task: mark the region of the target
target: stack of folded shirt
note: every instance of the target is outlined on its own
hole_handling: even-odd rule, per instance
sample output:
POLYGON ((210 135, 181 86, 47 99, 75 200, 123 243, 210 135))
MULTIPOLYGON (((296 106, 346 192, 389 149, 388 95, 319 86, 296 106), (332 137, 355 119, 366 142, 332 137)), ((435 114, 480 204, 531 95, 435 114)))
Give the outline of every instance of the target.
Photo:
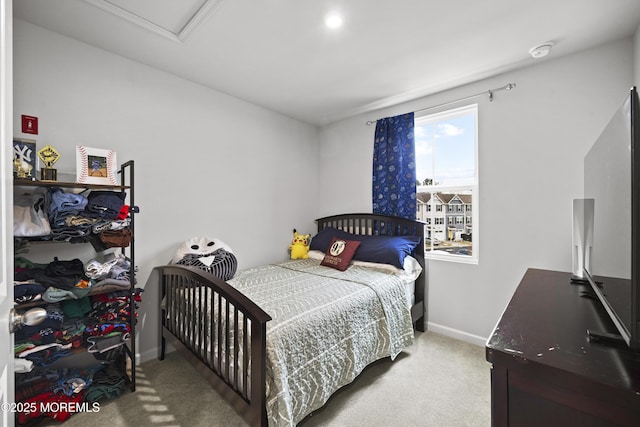
POLYGON ((116 398, 126 390, 126 377, 115 365, 105 365, 105 368, 94 374, 92 383, 86 393, 85 400, 89 402, 94 402, 116 398))
MULTIPOLYGON (((94 242, 97 236, 102 236, 103 233, 120 235, 127 234, 130 223, 129 212, 129 206, 123 204, 127 193, 120 191, 91 191, 87 196, 71 192, 67 193, 62 188, 52 187, 47 192, 48 217, 51 228, 51 239, 57 241, 66 241, 71 243, 94 242)), ((129 244, 121 244, 126 247, 129 244)))
POLYGON ((23 351, 16 355, 17 357, 31 361, 35 365, 42 367, 45 367, 50 365, 57 360, 70 355, 71 344, 63 345, 55 342, 53 343, 45 344, 36 346, 23 351))
POLYGON ((14 274, 14 304, 20 304, 37 301, 56 302, 69 299, 78 299, 88 294, 90 290, 90 283, 84 272, 84 264, 78 259, 63 261, 56 258, 50 263, 30 266, 16 267, 14 274))
POLYGON ((15 402, 22 401, 42 393, 53 391, 57 386, 59 382, 66 374, 68 370, 56 370, 44 369, 22 374, 16 376, 15 391, 15 402))
POLYGON ((45 287, 36 283, 32 281, 28 281, 20 282, 14 281, 14 303, 20 304, 42 300, 42 297, 46 289, 45 287))
POLYGON ((101 253, 95 258, 87 262, 85 269, 87 275, 91 280, 91 287, 97 291, 103 292, 107 292, 111 290, 127 290, 131 288, 130 277, 131 263, 129 259, 121 253, 101 253))
MULTIPOLYGON (((131 298, 128 291, 118 291, 105 294, 91 295, 92 309, 87 318, 87 326, 85 330, 86 344, 89 352, 96 353, 103 353, 107 351, 123 345, 129 337, 130 327, 130 321, 136 322, 137 310, 133 312, 136 313, 131 320, 131 298)), ((133 300, 136 310, 141 299, 140 294, 143 289, 136 289, 133 300)))
POLYGON ((129 297, 128 292, 119 292, 114 292, 107 294, 102 294, 91 296, 93 310, 87 316, 96 323, 123 323, 129 321, 131 311, 130 310, 129 297))
POLYGON ((65 226, 65 217, 76 215, 83 211, 87 205, 87 199, 83 194, 67 193, 62 189, 57 187, 51 187, 48 191, 47 195, 49 215, 49 221, 52 226, 65 226))
POLYGON ((32 280, 41 285, 47 287, 55 287, 61 289, 71 290, 80 282, 87 279, 84 272, 84 265, 81 260, 77 259, 66 261, 61 261, 56 257, 53 261, 43 267, 41 266, 36 266, 32 268, 24 268, 19 271, 14 271, 14 280, 19 281, 23 281, 32 280))
POLYGON ((113 220, 117 219, 123 206, 126 195, 124 192, 104 191, 92 191, 87 198, 87 205, 83 215, 93 218, 99 218, 107 220, 113 220))

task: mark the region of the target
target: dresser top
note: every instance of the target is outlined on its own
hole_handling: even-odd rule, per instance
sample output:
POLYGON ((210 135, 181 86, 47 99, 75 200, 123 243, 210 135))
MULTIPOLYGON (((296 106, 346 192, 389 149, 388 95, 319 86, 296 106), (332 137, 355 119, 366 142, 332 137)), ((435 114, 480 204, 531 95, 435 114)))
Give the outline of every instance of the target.
POLYGON ((571 284, 571 273, 534 269, 528 269, 486 344, 487 361, 494 363, 499 359, 502 363, 539 365, 556 369, 560 372, 574 374, 621 389, 640 392, 640 352, 632 352, 626 346, 592 341, 588 337, 587 330, 615 333, 615 327, 599 301, 581 296, 581 292, 590 290, 589 285, 571 284))

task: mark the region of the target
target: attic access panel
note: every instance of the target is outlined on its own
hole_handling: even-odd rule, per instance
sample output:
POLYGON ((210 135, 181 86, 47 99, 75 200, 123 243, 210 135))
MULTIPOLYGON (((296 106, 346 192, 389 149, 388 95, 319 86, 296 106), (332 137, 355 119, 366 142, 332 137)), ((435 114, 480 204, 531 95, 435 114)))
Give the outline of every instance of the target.
POLYGON ((145 29, 172 40, 182 42, 223 0, 139 0, 135 1, 127 0, 83 0, 118 17, 129 21, 145 29))

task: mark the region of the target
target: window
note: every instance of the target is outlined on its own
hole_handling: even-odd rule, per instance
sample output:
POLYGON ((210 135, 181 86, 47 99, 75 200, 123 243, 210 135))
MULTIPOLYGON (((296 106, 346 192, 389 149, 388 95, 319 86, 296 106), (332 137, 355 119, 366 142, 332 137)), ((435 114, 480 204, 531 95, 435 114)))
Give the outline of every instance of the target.
POLYGON ((417 177, 417 199, 425 208, 417 210, 418 219, 426 223, 425 229, 427 258, 477 263, 478 259, 478 209, 477 114, 477 103, 468 106, 415 118, 416 173, 417 177))

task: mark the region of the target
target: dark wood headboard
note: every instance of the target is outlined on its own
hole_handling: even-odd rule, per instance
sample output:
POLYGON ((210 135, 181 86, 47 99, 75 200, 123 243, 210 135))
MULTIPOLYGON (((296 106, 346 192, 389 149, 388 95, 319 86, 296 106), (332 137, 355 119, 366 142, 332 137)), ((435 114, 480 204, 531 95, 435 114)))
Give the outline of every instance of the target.
POLYGON ((417 246, 415 251, 415 256, 424 268, 424 258, 425 254, 424 245, 425 241, 424 229, 425 223, 421 221, 408 219, 400 217, 374 214, 359 214, 345 214, 329 216, 317 219, 316 220, 318 232, 326 228, 331 227, 345 231, 353 234, 364 235, 408 236, 419 236, 422 240, 422 244, 417 246))

